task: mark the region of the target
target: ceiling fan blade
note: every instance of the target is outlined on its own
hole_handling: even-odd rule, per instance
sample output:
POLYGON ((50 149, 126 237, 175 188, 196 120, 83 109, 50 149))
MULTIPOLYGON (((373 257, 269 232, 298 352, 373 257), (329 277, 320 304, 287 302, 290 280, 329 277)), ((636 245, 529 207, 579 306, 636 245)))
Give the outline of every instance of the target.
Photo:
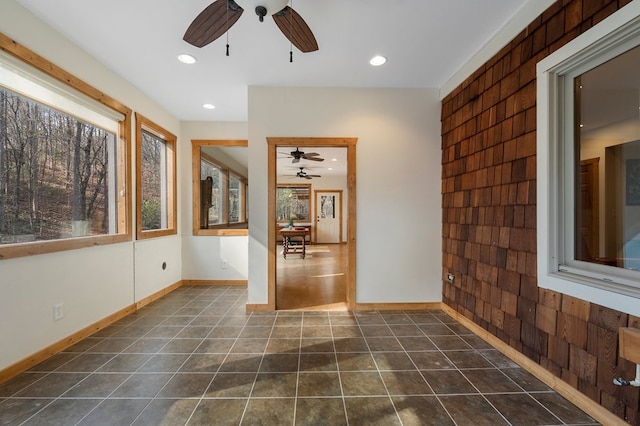
POLYGON ((316 51, 318 50, 318 44, 311 30, 302 17, 294 10, 288 6, 272 16, 278 27, 288 40, 302 52, 306 53, 316 51))
POLYGON ((303 157, 307 160, 320 162, 325 160, 323 159, 325 158, 315 157, 305 157, 307 156, 303 157))
POLYGON ((244 10, 233 1, 223 0, 216 0, 202 11, 194 20, 190 25, 183 36, 183 40, 197 47, 202 47, 212 42, 224 34, 239 19, 244 10))
POLYGON ((293 157, 292 163, 297 163, 301 160, 300 159, 299 157, 295 157, 294 159, 293 157))
POLYGON ((308 157, 319 156, 320 154, 314 152, 312 153, 303 153, 302 156, 304 158, 308 157))

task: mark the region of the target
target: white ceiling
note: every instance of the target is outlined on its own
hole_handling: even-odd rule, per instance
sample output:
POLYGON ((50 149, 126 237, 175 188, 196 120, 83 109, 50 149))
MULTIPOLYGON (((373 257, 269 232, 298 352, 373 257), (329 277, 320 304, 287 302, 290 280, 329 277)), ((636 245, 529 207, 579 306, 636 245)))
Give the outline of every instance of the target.
POLYGON ((98 1, 76 0, 17 0, 21 4, 139 89, 181 120, 212 121, 247 121, 247 86, 387 87, 440 87, 492 37, 525 3, 538 0, 294 0, 291 5, 305 20, 314 33, 319 45, 319 51, 305 54, 294 49, 294 62, 289 64, 290 45, 269 16, 261 24, 253 11, 247 10, 229 32, 230 56, 225 56, 225 36, 200 49, 192 46, 182 40, 186 27, 212 0, 120 0, 98 1), (195 65, 185 65, 177 61, 176 55, 188 52, 199 59, 195 65), (389 57, 386 65, 375 68, 367 63, 375 53, 389 57), (217 107, 210 111, 202 108, 203 103, 212 103, 217 107))

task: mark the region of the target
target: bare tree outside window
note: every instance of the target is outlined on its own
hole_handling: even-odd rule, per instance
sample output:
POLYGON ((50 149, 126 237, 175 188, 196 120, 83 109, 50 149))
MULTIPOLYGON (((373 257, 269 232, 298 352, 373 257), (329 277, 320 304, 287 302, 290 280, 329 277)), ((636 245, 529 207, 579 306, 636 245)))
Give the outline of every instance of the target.
POLYGON ((303 185, 299 186, 289 185, 278 185, 276 191, 276 220, 279 222, 287 222, 292 219, 298 221, 306 221, 310 220, 310 185, 303 185))
POLYGON ((209 209, 209 225, 216 225, 226 223, 224 216, 223 207, 224 205, 222 197, 224 192, 223 187, 224 182, 223 175, 221 168, 206 160, 201 160, 201 179, 203 180, 208 177, 212 177, 212 183, 211 206, 209 209))
POLYGON ((243 184, 240 178, 230 173, 229 180, 229 223, 236 223, 241 221, 241 193, 243 186, 243 184))
POLYGON ((152 238, 177 234, 176 148, 177 137, 140 114, 136 113, 136 226, 137 239, 152 238))
POLYGON ((165 227, 167 222, 167 210, 163 206, 163 196, 166 192, 166 179, 163 179, 166 169, 166 148, 165 141, 146 131, 142 131, 141 167, 142 189, 142 226, 143 230, 161 229, 165 227))
POLYGON ((117 135, 21 95, 0 87, 0 244, 7 244, 116 233, 116 209, 109 209, 109 187, 115 187, 115 171, 110 174, 109 162, 115 158, 117 135))

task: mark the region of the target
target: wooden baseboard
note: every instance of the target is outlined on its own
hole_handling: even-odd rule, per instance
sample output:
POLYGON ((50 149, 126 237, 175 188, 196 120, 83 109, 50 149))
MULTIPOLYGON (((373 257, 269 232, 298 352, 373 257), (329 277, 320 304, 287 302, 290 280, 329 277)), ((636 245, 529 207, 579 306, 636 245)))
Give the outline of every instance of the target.
POLYGON ((136 311, 136 305, 133 304, 116 312, 101 320, 82 329, 63 339, 0 371, 0 384, 26 371, 44 361, 54 355, 68 348, 89 336, 136 311))
POLYGON ((80 341, 88 337, 147 305, 165 295, 170 293, 183 285, 183 281, 179 281, 170 286, 155 293, 98 321, 59 341, 0 371, 0 384, 22 373, 80 341))
POLYGON ((251 304, 247 303, 246 306, 246 311, 249 312, 260 312, 271 311, 275 311, 275 309, 268 304, 251 304))
POLYGON ((248 280, 182 280, 182 285, 203 286, 248 286, 248 280))
POLYGON ((153 294, 142 299, 136 303, 136 309, 140 309, 154 301, 172 292, 183 285, 183 281, 178 281, 172 285, 153 294))
POLYGON ((523 354, 510 346, 492 334, 444 303, 441 303, 441 309, 451 317, 455 319, 470 330, 537 378, 599 422, 606 425, 628 425, 624 420, 591 399, 572 386, 523 354))
POLYGON ((382 311, 395 310, 437 310, 441 308, 441 302, 423 302, 421 303, 356 303, 355 310, 364 311, 373 311, 378 310, 382 311))

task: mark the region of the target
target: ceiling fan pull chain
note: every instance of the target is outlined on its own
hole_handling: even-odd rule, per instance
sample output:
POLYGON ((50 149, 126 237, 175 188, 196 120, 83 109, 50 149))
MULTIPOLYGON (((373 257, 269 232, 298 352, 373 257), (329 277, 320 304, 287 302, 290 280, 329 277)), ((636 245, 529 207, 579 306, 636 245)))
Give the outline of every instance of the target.
MULTIPOLYGON (((288 62, 292 63, 293 61, 292 43, 290 40, 290 61, 288 62)), ((292 21, 291 17, 292 15, 291 13, 287 14, 289 15, 290 33, 292 32, 292 21)), ((292 10, 293 6, 293 0, 290 0, 290 4, 292 5, 290 7, 292 10)))
POLYGON ((225 13, 226 11, 226 27, 227 25, 226 32, 226 55, 227 57, 230 56, 229 53, 229 30, 228 17, 229 9, 228 4, 225 13))

